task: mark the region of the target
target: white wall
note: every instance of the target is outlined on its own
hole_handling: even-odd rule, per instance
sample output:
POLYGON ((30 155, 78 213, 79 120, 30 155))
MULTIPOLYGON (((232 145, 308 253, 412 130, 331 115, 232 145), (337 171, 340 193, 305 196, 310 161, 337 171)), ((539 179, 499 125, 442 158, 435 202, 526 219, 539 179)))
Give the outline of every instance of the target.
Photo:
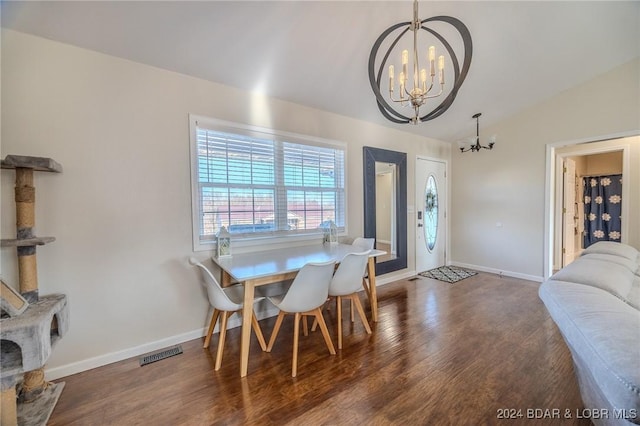
MULTIPOLYGON (((2 29, 2 157, 9 154, 51 157, 63 165, 63 174, 36 173, 36 234, 58 238, 54 243, 37 249, 40 294, 67 293, 71 312, 71 330, 58 345, 48 364, 50 379, 200 336, 209 308, 193 270, 185 262, 192 252, 188 113, 347 142, 348 229, 351 237, 363 234, 362 147, 366 145, 407 152, 409 177, 413 176, 416 154, 448 159, 451 151, 449 144, 242 91, 217 84, 9 30, 2 29)), ((15 238, 15 209, 13 200, 14 172, 2 169, 1 178, 2 238, 15 238)), ((2 249, 2 277, 9 285, 17 286, 15 249, 2 249)), ((414 241, 410 232, 408 241, 409 267, 393 276, 411 273, 414 266, 414 241)), ((413 205, 413 178, 408 178, 408 204, 413 205)), ((209 254, 197 253, 201 259, 209 254)))
POLYGON ((615 151, 615 152, 592 155, 586 156, 587 162, 587 166, 584 175, 589 176, 594 176, 610 174, 618 174, 622 173, 622 168, 623 160, 621 151, 615 151))
MULTIPOLYGON (((625 133, 640 133, 640 60, 636 59, 593 80, 582 84, 498 124, 480 130, 481 139, 493 134, 498 134, 498 143, 492 151, 484 150, 478 153, 452 153, 451 255, 454 263, 480 267, 486 270, 501 271, 535 279, 543 276, 543 258, 545 186, 545 165, 546 145, 572 141, 598 140, 603 136, 625 133)), ((640 143, 632 142, 630 184, 637 189, 632 190, 631 212, 637 212, 640 204, 640 143)), ((640 248, 640 219, 636 213, 632 218, 629 243, 640 248)))

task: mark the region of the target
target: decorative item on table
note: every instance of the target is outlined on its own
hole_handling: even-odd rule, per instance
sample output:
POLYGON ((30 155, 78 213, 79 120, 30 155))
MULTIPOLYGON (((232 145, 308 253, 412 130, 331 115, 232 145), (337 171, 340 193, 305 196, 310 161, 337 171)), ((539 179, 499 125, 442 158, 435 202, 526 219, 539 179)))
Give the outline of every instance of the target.
POLYGON ((216 235, 216 241, 217 245, 216 250, 216 254, 218 258, 223 257, 229 257, 232 255, 231 248, 231 235, 225 226, 222 226, 216 235))
POLYGON ((338 244, 338 230, 336 224, 331 220, 324 222, 323 231, 323 244, 338 244))

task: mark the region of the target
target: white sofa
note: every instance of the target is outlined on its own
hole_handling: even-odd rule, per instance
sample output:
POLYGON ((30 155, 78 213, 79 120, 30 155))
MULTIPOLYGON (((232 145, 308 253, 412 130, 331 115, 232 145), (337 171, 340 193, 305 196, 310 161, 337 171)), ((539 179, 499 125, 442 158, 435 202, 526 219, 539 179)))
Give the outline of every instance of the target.
POLYGON ((539 295, 562 334, 571 352, 586 415, 597 425, 623 425, 640 424, 640 253, 636 248, 623 244, 611 242, 598 242, 587 248, 579 258, 559 271, 540 286, 539 295))

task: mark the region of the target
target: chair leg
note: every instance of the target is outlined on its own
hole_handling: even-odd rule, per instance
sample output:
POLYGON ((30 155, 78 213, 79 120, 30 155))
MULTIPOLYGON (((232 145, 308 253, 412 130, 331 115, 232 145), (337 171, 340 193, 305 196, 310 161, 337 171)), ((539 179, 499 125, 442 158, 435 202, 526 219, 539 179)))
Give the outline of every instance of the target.
POLYGON ((350 302, 350 318, 352 323, 355 322, 354 309, 354 304, 352 299, 350 302))
POLYGON ((221 365, 226 335, 227 322, 229 314, 229 311, 222 311, 222 315, 219 334, 219 339, 217 352, 214 370, 216 371, 220 369, 221 365))
POLYGON ((330 354, 335 355, 336 353, 335 349, 332 342, 325 322, 320 307, 310 312, 314 314, 317 319, 327 346, 329 350, 330 354))
POLYGON ((336 299, 337 321, 337 327, 338 349, 342 349, 342 297, 337 295, 336 299))
MULTIPOLYGON (((311 331, 314 332, 316 331, 318 324, 317 317, 316 319, 314 315, 314 320, 312 324, 311 331)), ((324 305, 320 307, 320 310, 324 309, 325 305, 324 305)), ((326 304, 327 305, 327 309, 330 307, 328 306, 330 305, 326 304)))
POLYGON ((211 338, 214 330, 215 325, 219 316, 220 311, 216 309, 214 309, 208 330, 205 339, 204 343, 203 348, 207 349, 209 347, 211 338))
POLYGON ((252 313, 252 326, 253 328, 262 350, 266 352, 266 345, 264 337, 254 311, 252 313))
POLYGON ((362 285, 366 293, 368 298, 370 299, 371 297, 370 290, 367 281, 367 279, 363 277, 362 280, 362 285))
POLYGON ((362 321, 366 331, 368 334, 372 334, 372 332, 365 314, 362 305, 358 296, 356 293, 355 293, 350 296, 353 304, 354 304, 357 310, 362 321))
POLYGON ((271 352, 272 349, 276 338, 282 323, 283 319, 285 315, 285 312, 281 311, 280 311, 272 332, 269 343, 267 347, 266 352, 271 352))
POLYGON ((304 336, 308 336, 308 325, 307 316, 302 316, 303 328, 303 332, 304 336))
POLYGON ((296 377, 297 373, 297 364, 298 352, 299 330, 299 326, 301 314, 298 312, 295 313, 294 326, 293 354, 292 361, 292 377, 296 377))

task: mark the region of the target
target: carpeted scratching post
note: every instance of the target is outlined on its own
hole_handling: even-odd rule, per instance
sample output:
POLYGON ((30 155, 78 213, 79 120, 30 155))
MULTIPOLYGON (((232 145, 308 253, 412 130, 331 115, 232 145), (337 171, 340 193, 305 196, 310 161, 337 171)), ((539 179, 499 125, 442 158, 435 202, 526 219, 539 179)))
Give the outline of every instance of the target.
POLYGON ((17 234, 17 239, 3 239, 0 244, 4 247, 16 247, 18 260, 19 294, 3 283, 0 296, 2 309, 7 316, 1 318, 0 338, 2 339, 0 376, 1 380, 0 426, 29 425, 45 425, 55 405, 64 385, 48 383, 44 380, 44 366, 51 353, 52 347, 68 329, 68 311, 66 295, 39 296, 36 256, 36 246, 55 241, 53 237, 38 237, 34 236, 35 218, 35 192, 33 171, 62 172, 61 165, 49 158, 8 155, 1 163, 2 168, 15 169, 16 177, 15 195, 17 234))
POLYGON ((12 386, 7 389, 2 391, 1 395, 0 408, 0 425, 5 426, 17 425, 17 414, 16 393, 15 386, 12 386))

